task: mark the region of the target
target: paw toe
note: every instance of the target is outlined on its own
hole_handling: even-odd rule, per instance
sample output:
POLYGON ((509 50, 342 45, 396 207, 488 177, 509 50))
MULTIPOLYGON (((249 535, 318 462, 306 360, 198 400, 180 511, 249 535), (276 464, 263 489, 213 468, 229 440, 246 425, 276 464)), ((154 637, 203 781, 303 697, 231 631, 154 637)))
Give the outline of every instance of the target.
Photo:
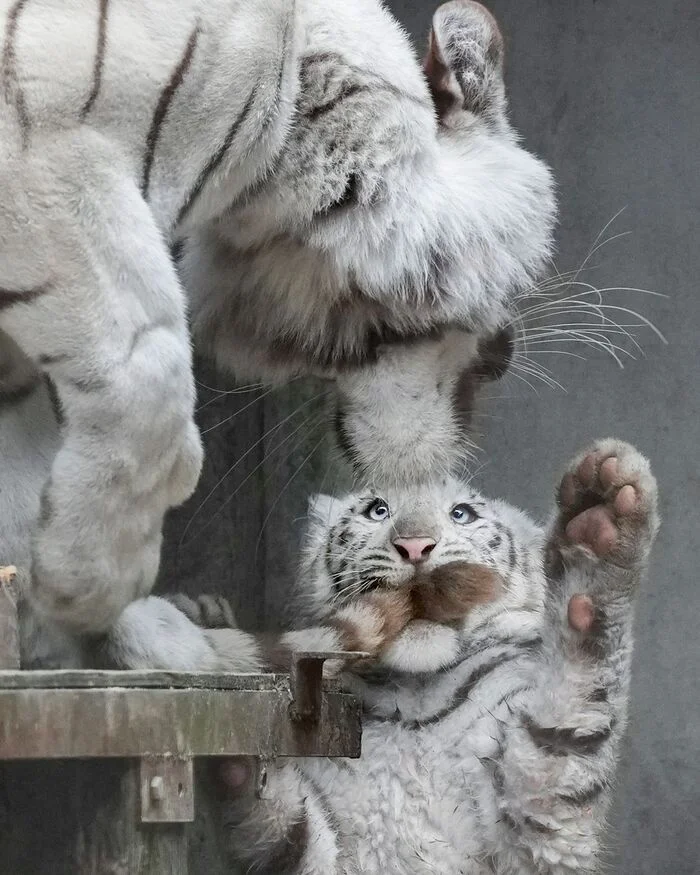
POLYGON ((617 514, 623 516, 628 515, 634 512, 638 505, 638 497, 636 489, 631 484, 627 484, 620 489, 614 500, 614 508, 617 514))
POLYGON ((577 471, 577 476, 582 485, 587 486, 592 486, 594 483, 596 475, 597 461, 596 455, 593 453, 586 455, 579 465, 577 471))
POLYGON ((616 456, 612 456, 605 459, 600 466, 599 477, 600 483, 605 489, 615 484, 619 475, 619 460, 616 456))
POLYGON ((559 493, 560 503, 566 507, 572 506, 575 503, 577 495, 577 486, 576 479, 572 473, 566 473, 562 479, 559 493))

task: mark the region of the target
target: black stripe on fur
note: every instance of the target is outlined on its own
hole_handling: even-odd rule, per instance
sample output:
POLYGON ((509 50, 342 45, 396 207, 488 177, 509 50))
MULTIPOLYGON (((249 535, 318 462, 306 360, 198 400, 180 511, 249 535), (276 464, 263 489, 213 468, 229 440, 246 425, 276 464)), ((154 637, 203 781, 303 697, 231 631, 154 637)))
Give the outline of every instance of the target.
POLYGON ((144 198, 148 196, 151 172, 158 140, 170 106, 176 92, 182 83, 192 61, 199 34, 199 25, 192 30, 182 57, 173 72, 168 82, 161 92, 153 116, 150 128, 147 136, 143 164, 141 191, 144 198))
POLYGON ((177 226, 185 219, 210 178, 222 163, 238 132, 250 114, 257 95, 257 87, 254 87, 249 96, 242 110, 230 127, 221 146, 211 157, 199 175, 178 213, 176 222, 177 226))
POLYGON ((524 721, 525 728, 536 747, 554 756, 568 756, 572 755, 589 756, 598 753, 600 749, 611 737, 614 724, 595 731, 583 734, 580 729, 567 727, 541 727, 530 718, 526 717, 524 721))
MULTIPOLYGON (((17 68, 16 48, 15 44, 19 18, 28 0, 16 0, 8 13, 7 17, 2 57, 2 73, 4 81, 5 100, 10 104, 14 104, 22 136, 23 149, 27 146, 31 126, 23 91, 18 81, 17 68)), ((0 294, 0 308, 2 307, 1 292, 0 294)))
POLYGON ((108 6, 109 0, 100 0, 100 6, 97 30, 97 38, 93 71, 93 83, 91 91, 86 102, 81 110, 80 117, 83 122, 89 113, 98 97, 101 86, 107 35, 108 13, 108 6))

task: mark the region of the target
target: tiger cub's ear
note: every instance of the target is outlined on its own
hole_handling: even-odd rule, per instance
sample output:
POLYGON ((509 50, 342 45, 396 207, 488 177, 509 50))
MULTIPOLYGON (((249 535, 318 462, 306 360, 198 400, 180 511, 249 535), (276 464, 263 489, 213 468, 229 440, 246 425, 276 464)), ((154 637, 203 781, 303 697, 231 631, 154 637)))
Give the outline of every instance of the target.
POLYGON ((439 119, 443 123, 461 110, 484 115, 501 103, 503 96, 502 70, 503 66, 503 39, 496 21, 489 11, 479 3, 472 0, 452 0, 438 7, 434 15, 427 53, 424 62, 424 68, 439 119))

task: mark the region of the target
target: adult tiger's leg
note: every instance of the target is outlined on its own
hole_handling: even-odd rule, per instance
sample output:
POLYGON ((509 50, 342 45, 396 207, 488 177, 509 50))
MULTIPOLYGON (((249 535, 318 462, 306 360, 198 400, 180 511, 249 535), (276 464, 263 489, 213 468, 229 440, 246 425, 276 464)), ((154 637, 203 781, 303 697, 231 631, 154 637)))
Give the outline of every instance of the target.
POLYGON ((158 570, 163 513, 186 499, 194 488, 201 464, 201 442, 193 421, 194 388, 183 294, 163 239, 129 172, 128 161, 93 131, 82 129, 49 137, 35 137, 27 149, 8 153, 0 178, 0 325, 51 378, 62 413, 62 441, 44 488, 32 549, 33 598, 50 616, 77 631, 105 630, 129 601, 150 591, 158 570))

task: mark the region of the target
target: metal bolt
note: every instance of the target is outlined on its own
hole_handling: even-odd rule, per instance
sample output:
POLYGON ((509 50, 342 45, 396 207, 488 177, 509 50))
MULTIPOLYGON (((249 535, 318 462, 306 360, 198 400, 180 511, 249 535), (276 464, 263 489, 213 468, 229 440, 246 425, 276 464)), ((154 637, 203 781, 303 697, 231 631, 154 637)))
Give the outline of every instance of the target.
POLYGON ((163 778, 160 776, 156 776, 151 779, 150 786, 150 797, 155 802, 159 802, 163 800, 165 794, 165 790, 163 778))

